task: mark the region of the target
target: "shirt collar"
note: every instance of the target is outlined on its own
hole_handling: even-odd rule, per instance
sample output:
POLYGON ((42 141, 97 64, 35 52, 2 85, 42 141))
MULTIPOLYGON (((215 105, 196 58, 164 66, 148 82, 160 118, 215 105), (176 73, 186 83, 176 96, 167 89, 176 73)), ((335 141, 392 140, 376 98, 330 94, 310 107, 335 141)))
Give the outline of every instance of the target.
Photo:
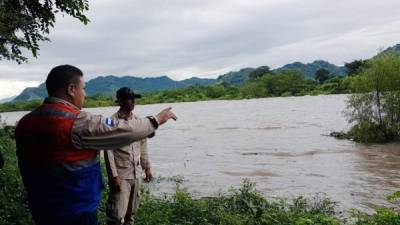
POLYGON ((44 103, 56 104, 57 103, 63 104, 74 108, 74 109, 81 110, 78 107, 67 101, 63 99, 55 97, 47 97, 46 99, 45 97, 44 103))
POLYGON ((133 113, 131 112, 130 111, 129 115, 125 115, 127 114, 125 113, 120 110, 117 112, 117 114, 118 118, 122 119, 129 120, 133 118, 133 113))

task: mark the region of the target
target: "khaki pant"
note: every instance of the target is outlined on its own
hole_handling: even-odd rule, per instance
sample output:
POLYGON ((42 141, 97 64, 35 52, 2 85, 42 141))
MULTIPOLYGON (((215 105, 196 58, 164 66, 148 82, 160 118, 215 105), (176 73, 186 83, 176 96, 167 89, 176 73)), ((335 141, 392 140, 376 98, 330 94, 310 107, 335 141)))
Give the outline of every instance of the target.
POLYGON ((133 217, 136 213, 139 205, 140 190, 140 184, 139 179, 122 179, 121 186, 121 190, 118 192, 114 192, 110 191, 106 209, 107 221, 108 225, 133 225, 133 217))

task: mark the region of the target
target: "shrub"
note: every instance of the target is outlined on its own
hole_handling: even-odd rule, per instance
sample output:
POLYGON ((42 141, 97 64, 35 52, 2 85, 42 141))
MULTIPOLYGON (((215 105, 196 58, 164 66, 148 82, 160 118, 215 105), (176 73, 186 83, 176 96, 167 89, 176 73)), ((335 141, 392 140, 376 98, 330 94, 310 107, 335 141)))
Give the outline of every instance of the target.
POLYGON ((347 105, 349 121, 353 126, 349 133, 355 141, 366 142, 386 142, 400 139, 400 56, 390 52, 379 55, 372 60, 368 61, 368 66, 357 76, 351 78, 351 84, 352 90, 356 93, 349 97, 347 105))
POLYGON ((16 156, 16 150, 14 136, 14 127, 6 127, 0 130, 0 150, 4 157, 5 163, 3 169, 0 169, 0 224, 7 224, 24 225, 33 224, 28 208, 26 193, 18 170, 16 156))

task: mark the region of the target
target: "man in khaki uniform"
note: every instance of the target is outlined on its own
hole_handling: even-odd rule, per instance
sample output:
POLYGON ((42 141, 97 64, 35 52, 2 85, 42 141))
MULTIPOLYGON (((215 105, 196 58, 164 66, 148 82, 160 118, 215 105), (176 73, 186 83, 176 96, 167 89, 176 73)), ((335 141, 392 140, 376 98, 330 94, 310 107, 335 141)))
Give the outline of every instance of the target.
MULTIPOLYGON (((106 212, 108 225, 133 225, 133 217, 137 210, 139 204, 140 188, 140 181, 141 173, 140 166, 145 172, 145 181, 147 182, 152 179, 151 165, 150 164, 147 148, 147 138, 145 138, 123 147, 110 151, 105 151, 105 159, 109 181, 110 189, 106 212)), ((140 118, 132 112, 135 105, 135 98, 140 98, 141 96, 134 93, 129 87, 123 87, 117 91, 117 102, 119 103, 120 107, 119 111, 110 118, 117 120, 131 121, 140 118)))

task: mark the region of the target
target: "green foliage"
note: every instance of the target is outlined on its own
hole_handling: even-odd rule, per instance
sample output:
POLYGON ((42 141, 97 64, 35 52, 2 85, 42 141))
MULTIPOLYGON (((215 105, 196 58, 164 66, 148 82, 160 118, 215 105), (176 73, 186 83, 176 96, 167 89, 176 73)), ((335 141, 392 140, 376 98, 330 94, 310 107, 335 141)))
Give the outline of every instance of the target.
POLYGON ((325 83, 324 82, 332 77, 330 73, 331 72, 325 69, 321 68, 322 69, 317 70, 315 74, 315 80, 319 82, 321 84, 325 83))
POLYGON ((39 106, 42 102, 42 100, 31 100, 29 101, 16 101, 0 104, 0 112, 4 112, 21 111, 25 111, 32 110, 39 106))
POLYGON ((14 128, 10 127, 6 127, 1 129, 0 130, 0 152, 3 154, 5 162, 3 169, 0 169, 0 225, 7 224, 24 225, 33 224, 28 210, 26 193, 17 167, 16 150, 14 136, 14 128))
POLYGON ((259 82, 256 81, 258 80, 253 80, 255 81, 250 81, 240 88, 241 92, 241 96, 242 96, 245 98, 256 98, 267 97, 268 95, 266 88, 259 82))
POLYGON ((358 74, 364 69, 366 68, 367 64, 367 60, 355 60, 349 63, 345 63, 345 67, 347 71, 348 76, 352 76, 358 74))
POLYGON ((55 15, 57 13, 62 13, 76 18, 85 24, 89 23, 89 19, 83 14, 88 8, 88 0, 45 0, 41 1, 23 0, 16 1, 14 0, 4 0, 0 2, 0 60, 4 59, 13 60, 19 63, 26 62, 27 58, 23 56, 22 47, 32 52, 33 57, 37 57, 39 49, 39 41, 49 41, 47 36, 54 25, 56 20, 55 15))
POLYGON ((252 80, 259 78, 267 74, 271 73, 271 71, 269 67, 267 66, 262 66, 256 69, 252 72, 249 75, 249 79, 252 80))
POLYGON ((104 95, 98 94, 87 98, 86 97, 85 106, 86 107, 88 108, 99 107, 115 106, 119 105, 115 102, 116 98, 110 95, 104 95))
POLYGON ((243 225, 252 224, 256 225, 293 224, 312 224, 337 225, 341 223, 341 220, 335 217, 333 209, 334 205, 329 199, 324 199, 317 203, 308 200, 302 197, 296 198, 291 204, 285 200, 270 202, 262 195, 254 189, 254 183, 244 180, 242 187, 238 189, 231 189, 229 193, 212 198, 194 199, 187 191, 178 188, 175 194, 171 196, 157 197, 147 193, 143 196, 135 223, 141 225, 177 224, 206 225, 216 224, 223 225, 243 225))
POLYGON ((352 136, 354 140, 362 142, 384 142, 396 140, 400 139, 400 55, 389 52, 380 55, 369 61, 367 67, 358 75, 351 78, 351 83, 350 87, 354 94, 348 100, 348 112, 349 122, 354 124, 349 132, 350 136, 352 136))
POLYGON ((389 208, 387 207, 377 207, 375 208, 375 212, 373 215, 369 215, 365 213, 361 212, 357 210, 354 210, 352 214, 356 219, 355 225, 395 225, 400 224, 400 212, 389 208))
POLYGON ((360 121, 356 124, 347 132, 346 136, 351 139, 357 142, 366 143, 372 143, 370 142, 379 143, 383 143, 388 141, 388 138, 380 126, 371 121, 365 120, 361 121, 360 121))
POLYGON ((315 83, 309 80, 305 79, 303 75, 299 72, 295 71, 282 71, 282 72, 271 74, 266 75, 255 81, 264 87, 267 96, 289 96, 287 95, 294 96, 303 95, 311 90, 315 87, 315 83))
POLYGON ((400 191, 398 191, 396 192, 391 194, 387 196, 387 200, 390 202, 392 202, 392 203, 400 200, 400 191))

